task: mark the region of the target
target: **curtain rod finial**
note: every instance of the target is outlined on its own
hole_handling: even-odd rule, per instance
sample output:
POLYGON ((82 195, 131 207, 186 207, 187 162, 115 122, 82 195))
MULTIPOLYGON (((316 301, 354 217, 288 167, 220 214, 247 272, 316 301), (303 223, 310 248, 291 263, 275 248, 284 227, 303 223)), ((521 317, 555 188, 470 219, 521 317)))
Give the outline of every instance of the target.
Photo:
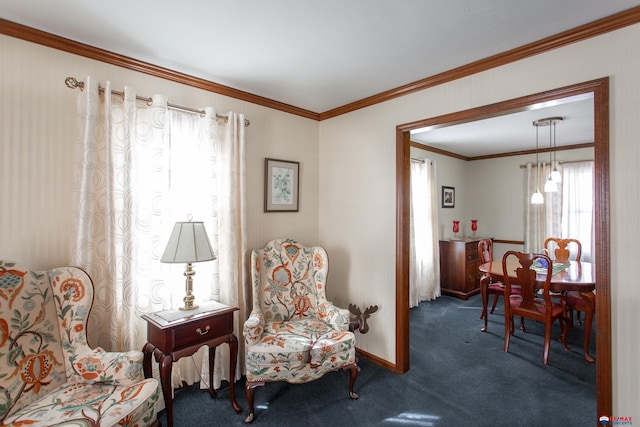
POLYGON ((84 82, 80 81, 73 77, 68 77, 65 79, 65 83, 67 87, 73 89, 80 88, 81 92, 84 88, 84 82))

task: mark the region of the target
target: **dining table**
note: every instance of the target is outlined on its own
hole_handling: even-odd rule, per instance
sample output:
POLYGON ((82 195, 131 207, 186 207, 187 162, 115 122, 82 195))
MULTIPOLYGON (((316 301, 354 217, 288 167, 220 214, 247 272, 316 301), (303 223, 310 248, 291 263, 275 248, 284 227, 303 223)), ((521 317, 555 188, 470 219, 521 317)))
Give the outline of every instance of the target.
MULTIPOLYGON (((594 263, 581 261, 569 261, 567 267, 565 262, 564 268, 552 275, 550 283, 550 291, 556 293, 561 294, 571 291, 577 291, 584 301, 592 310, 586 310, 585 316, 584 355, 586 362, 594 363, 595 359, 589 354, 589 347, 592 324, 592 320, 595 304, 596 273, 594 263)), ((484 275, 490 277, 496 281, 504 281, 502 260, 493 260, 479 266, 479 271, 484 275)), ((516 258, 511 257, 507 259, 507 271, 509 278, 517 278, 515 270, 520 266, 516 258)), ((541 284, 546 279, 546 274, 536 273, 541 284)), ((487 298, 486 292, 483 292, 483 298, 487 298)), ((484 301, 484 306, 486 307, 487 301, 484 301)), ((573 326, 569 321, 569 327, 573 326)))

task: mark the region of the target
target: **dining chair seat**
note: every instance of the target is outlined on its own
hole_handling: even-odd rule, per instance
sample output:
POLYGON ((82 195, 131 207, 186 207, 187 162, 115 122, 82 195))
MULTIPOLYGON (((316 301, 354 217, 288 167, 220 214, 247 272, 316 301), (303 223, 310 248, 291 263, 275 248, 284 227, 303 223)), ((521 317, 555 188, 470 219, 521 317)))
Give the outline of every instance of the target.
POLYGON ((568 291, 565 296, 567 307, 571 309, 569 312, 570 318, 571 323, 573 324, 573 310, 577 311, 577 316, 578 324, 582 325, 583 323, 580 316, 580 312, 586 312, 590 310, 590 309, 585 300, 581 297, 579 292, 575 291, 568 291))
MULTIPOLYGON (((544 299, 539 298, 535 298, 534 303, 537 311, 542 315, 546 315, 547 307, 545 303, 544 299)), ((551 303, 551 316, 556 317, 563 314, 564 309, 561 303, 551 303)), ((509 300, 512 308, 519 308, 523 300, 521 295, 511 295, 509 300)))

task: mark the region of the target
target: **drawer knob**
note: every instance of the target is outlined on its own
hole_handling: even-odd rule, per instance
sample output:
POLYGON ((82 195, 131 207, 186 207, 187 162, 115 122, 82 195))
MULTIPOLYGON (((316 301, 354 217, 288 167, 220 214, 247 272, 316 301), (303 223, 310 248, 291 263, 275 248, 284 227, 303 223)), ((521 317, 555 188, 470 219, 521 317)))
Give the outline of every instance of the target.
POLYGON ((196 331, 199 335, 206 335, 209 331, 211 326, 207 325, 204 331, 200 328, 197 328, 196 331))

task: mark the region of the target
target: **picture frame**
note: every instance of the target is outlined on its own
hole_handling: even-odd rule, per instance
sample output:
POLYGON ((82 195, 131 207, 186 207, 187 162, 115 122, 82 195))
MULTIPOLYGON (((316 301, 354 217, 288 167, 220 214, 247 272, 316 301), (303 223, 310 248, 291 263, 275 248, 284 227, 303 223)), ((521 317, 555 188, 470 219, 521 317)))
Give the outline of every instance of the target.
POLYGON ((454 208, 455 206, 455 188, 453 187, 446 186, 442 186, 442 208, 454 208))
POLYGON ((269 158, 265 158, 264 199, 264 212, 299 212, 299 162, 269 158))

